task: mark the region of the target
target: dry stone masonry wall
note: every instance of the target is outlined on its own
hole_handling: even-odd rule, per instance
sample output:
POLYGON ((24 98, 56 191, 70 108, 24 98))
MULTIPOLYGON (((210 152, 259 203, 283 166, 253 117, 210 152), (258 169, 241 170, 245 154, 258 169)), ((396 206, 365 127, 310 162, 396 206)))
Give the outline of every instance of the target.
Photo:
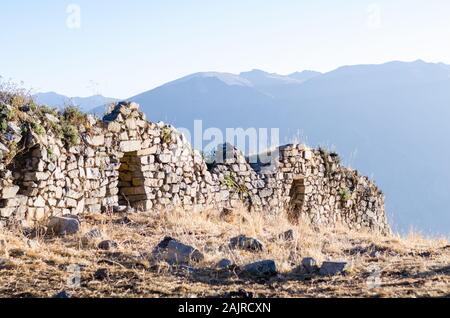
MULTIPOLYGON (((214 162, 207 164, 201 153, 193 149, 181 134, 168 124, 148 122, 136 103, 121 103, 116 105, 101 121, 86 115, 80 124, 70 116, 61 117, 45 111, 42 118, 29 121, 32 111, 26 106, 17 111, 20 115, 9 121, 2 131, 0 142, 0 222, 34 223, 52 216, 88 213, 155 210, 177 208, 199 210, 243 207, 263 213, 287 213, 293 223, 301 218, 308 220, 315 226, 342 223, 353 229, 365 229, 386 234, 390 232, 384 209, 384 196, 374 183, 355 171, 341 166, 338 156, 319 149, 311 149, 303 145, 290 145, 281 147, 276 151, 277 155, 270 165, 252 164, 240 151, 227 144, 217 150, 214 162), (66 129, 69 118, 72 129, 66 129)), ((8 110, 11 106, 3 104, 2 108, 8 110)))

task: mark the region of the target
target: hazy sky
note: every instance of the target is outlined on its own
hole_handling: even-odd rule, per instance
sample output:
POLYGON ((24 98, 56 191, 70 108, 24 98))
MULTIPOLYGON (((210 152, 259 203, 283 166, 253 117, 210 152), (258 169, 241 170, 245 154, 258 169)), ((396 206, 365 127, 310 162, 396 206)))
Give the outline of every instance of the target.
POLYGON ((392 60, 412 61, 420 58, 432 62, 450 62, 450 0, 389 0, 377 1, 355 0, 275 0, 174 0, 170 1, 152 0, 113 1, 109 0, 75 0, 71 1, 53 0, 16 0, 0 2, 0 76, 22 82, 38 91, 54 91, 71 96, 84 96, 99 93, 113 97, 126 98, 187 74, 200 71, 240 72, 256 68, 284 74, 306 69, 328 71, 342 65, 366 63, 380 63, 392 60))

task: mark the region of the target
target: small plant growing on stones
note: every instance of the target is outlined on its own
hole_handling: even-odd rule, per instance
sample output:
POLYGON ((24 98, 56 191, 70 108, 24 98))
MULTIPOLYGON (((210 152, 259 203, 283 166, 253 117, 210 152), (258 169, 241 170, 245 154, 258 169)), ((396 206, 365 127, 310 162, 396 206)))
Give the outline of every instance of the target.
POLYGON ((172 143, 172 130, 168 127, 164 127, 162 130, 162 139, 163 143, 168 144, 172 143))
POLYGON ((5 133, 7 130, 9 120, 10 122, 14 118, 15 112, 13 108, 9 108, 4 104, 0 104, 0 131, 1 133, 5 133))
POLYGON ((45 130, 43 126, 40 124, 36 122, 34 123, 32 123, 32 129, 37 135, 41 136, 45 134, 45 130))
POLYGON ((70 147, 80 145, 81 141, 80 135, 78 129, 73 125, 67 124, 69 125, 64 125, 62 128, 63 135, 66 142, 70 147))
POLYGON ((69 124, 76 126, 86 126, 88 121, 87 122, 87 117, 78 107, 72 106, 70 106, 65 108, 62 114, 63 120, 69 124))
POLYGON ((49 147, 47 150, 47 155, 50 160, 54 161, 56 159, 53 148, 49 147))
POLYGON ((3 118, 0 118, 0 133, 5 133, 7 129, 7 120, 3 118))
POLYGON ((240 185, 232 175, 228 174, 224 176, 223 184, 230 190, 233 191, 235 191, 240 195, 241 199, 244 195, 248 194, 248 190, 244 185, 240 185))
POLYGON ((348 202, 351 199, 352 195, 351 191, 349 189, 345 188, 346 189, 341 189, 339 193, 340 196, 342 201, 344 202, 348 202))

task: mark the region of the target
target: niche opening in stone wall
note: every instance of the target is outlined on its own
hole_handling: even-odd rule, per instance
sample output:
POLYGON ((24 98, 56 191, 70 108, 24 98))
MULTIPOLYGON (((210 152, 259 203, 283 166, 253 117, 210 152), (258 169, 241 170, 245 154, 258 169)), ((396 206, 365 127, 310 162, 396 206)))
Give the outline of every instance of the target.
POLYGON ((139 204, 147 199, 145 188, 145 179, 143 175, 142 168, 141 159, 137 152, 129 152, 124 154, 120 161, 119 174, 119 205, 125 207, 137 208, 139 204))
POLYGON ((289 216, 291 220, 296 222, 300 217, 304 207, 305 199, 305 190, 306 190, 304 178, 300 177, 302 178, 297 178, 293 181, 289 197, 290 197, 290 201, 288 209, 289 216))

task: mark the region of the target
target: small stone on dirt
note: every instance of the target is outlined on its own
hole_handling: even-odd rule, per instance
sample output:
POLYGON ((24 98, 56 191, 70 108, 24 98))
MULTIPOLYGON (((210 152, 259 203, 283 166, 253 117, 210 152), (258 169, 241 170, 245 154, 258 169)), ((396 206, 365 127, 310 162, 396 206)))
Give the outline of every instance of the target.
POLYGON ((98 248, 102 250, 108 251, 112 249, 114 249, 118 247, 118 244, 114 241, 108 240, 104 240, 106 241, 103 241, 98 244, 98 248))
POLYGON ((204 255, 197 249, 191 246, 182 243, 170 237, 166 237, 163 241, 159 243, 157 247, 154 250, 152 254, 157 259, 163 260, 172 265, 177 265, 188 264, 192 262, 199 262, 204 259, 204 255))
POLYGON ((57 294, 53 296, 53 298, 66 299, 72 298, 71 297, 71 295, 65 291, 62 291, 57 294))
POLYGON ((63 217, 51 217, 47 226, 49 231, 50 232, 56 235, 70 235, 75 234, 80 231, 80 222, 77 216, 67 216, 63 217))
POLYGON ((14 263, 8 259, 4 258, 0 258, 0 270, 9 270, 13 268, 14 267, 14 263))
POLYGON ((272 276, 276 276, 277 274, 277 270, 276 263, 272 260, 266 260, 254 263, 245 266, 243 271, 253 276, 263 277, 272 276))
POLYGON ((250 299, 254 298, 254 294, 250 292, 248 292, 242 289, 239 290, 235 292, 231 292, 225 296, 225 298, 240 299, 250 299))
POLYGON ((310 257, 308 258, 304 258, 302 261, 302 266, 308 274, 311 274, 317 272, 319 268, 318 269, 317 263, 315 259, 310 257))
POLYGON ((94 274, 94 278, 97 280, 101 281, 105 280, 109 278, 109 271, 105 268, 100 268, 102 269, 98 269, 94 274))
POLYGON ((252 251, 252 252, 259 251, 257 252, 263 251, 263 245, 259 240, 245 236, 246 235, 242 235, 231 239, 229 245, 231 249, 239 249, 243 250, 252 251))
POLYGON ((294 231, 293 230, 289 230, 279 235, 279 237, 281 240, 288 241, 293 241, 295 237, 294 231))
POLYGON ((226 269, 230 268, 233 264, 233 262, 231 260, 227 259, 223 259, 217 263, 216 267, 219 269, 226 269))
POLYGON ((323 276, 335 276, 341 274, 342 274, 347 270, 349 266, 349 262, 324 262, 320 270, 320 275, 323 276))

